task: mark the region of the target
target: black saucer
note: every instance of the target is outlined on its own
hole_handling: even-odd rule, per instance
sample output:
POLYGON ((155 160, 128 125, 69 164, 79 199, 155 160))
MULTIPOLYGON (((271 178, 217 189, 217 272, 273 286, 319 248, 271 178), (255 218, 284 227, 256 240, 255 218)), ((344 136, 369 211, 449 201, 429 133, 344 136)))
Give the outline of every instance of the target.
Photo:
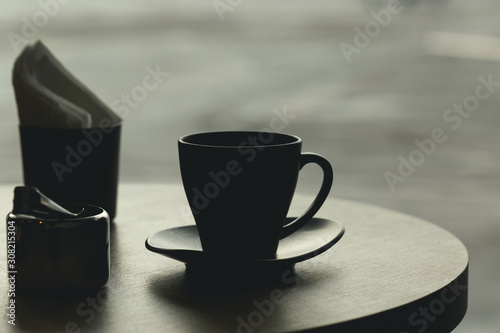
MULTIPOLYGON (((154 234, 147 239, 145 244, 147 249, 151 251, 185 263, 188 268, 194 269, 206 267, 214 267, 232 269, 242 268, 261 269, 282 269, 288 267, 293 267, 295 263, 310 259, 326 251, 342 238, 345 229, 341 223, 331 220, 320 218, 313 218, 304 226, 294 233, 280 240, 275 259, 252 259, 224 257, 213 257, 203 252, 197 228, 195 225, 177 227, 160 231, 154 234)), ((295 218, 287 218, 287 223, 295 218)))

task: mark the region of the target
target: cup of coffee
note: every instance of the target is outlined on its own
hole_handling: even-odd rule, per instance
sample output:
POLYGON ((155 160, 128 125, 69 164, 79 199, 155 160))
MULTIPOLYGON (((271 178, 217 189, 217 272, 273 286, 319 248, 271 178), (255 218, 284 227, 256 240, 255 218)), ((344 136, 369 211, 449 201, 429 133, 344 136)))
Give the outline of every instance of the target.
POLYGON ((293 233, 307 223, 319 209, 327 197, 333 182, 333 171, 329 162, 322 156, 312 153, 301 153, 302 140, 294 135, 266 132, 235 131, 233 132, 216 132, 192 134, 181 137, 178 142, 180 167, 184 187, 190 207, 195 219, 204 252, 208 255, 219 257, 258 259, 275 259, 279 240, 293 233), (285 221, 297 183, 299 171, 308 163, 317 163, 323 171, 323 180, 318 194, 310 206, 303 215, 289 223, 285 221))

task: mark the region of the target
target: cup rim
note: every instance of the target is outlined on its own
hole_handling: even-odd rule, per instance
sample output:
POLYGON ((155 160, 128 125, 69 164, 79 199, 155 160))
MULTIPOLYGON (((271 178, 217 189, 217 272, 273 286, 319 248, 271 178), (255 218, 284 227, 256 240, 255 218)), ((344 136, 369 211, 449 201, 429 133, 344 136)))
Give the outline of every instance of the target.
POLYGON ((179 138, 178 142, 185 145, 212 148, 220 148, 231 149, 243 147, 250 147, 254 148, 265 147, 280 147, 292 145, 301 143, 302 139, 298 136, 286 133, 282 133, 263 131, 213 131, 211 132, 202 132, 185 135, 179 138), (231 145, 212 144, 206 143, 191 142, 188 140, 201 136, 230 135, 233 134, 243 135, 247 134, 247 136, 263 134, 268 135, 279 136, 284 139, 288 139, 288 141, 280 143, 272 144, 266 144, 266 143, 254 145, 243 145, 244 141, 237 144, 231 145))

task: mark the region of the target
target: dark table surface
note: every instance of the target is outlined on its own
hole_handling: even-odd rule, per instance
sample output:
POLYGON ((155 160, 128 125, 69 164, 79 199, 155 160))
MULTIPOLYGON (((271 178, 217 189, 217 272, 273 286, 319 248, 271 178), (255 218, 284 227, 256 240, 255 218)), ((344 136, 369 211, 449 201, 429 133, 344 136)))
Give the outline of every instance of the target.
MULTIPOLYGON (((105 332, 281 332, 311 330, 343 332, 451 332, 461 321, 467 308, 468 252, 460 240, 441 228, 415 217, 365 204, 329 198, 317 216, 337 220, 345 225, 346 233, 339 243, 323 254, 295 266, 295 270, 283 275, 280 280, 254 282, 239 284, 221 284, 208 278, 215 272, 188 274, 183 264, 147 251, 144 244, 146 238, 157 231, 171 227, 193 223, 182 188, 178 185, 121 184, 118 215, 111 228, 112 277, 105 288, 88 294, 64 297, 16 297, 16 326, 9 325, 5 314, 0 326, 0 331, 105 332)), ((0 207, 5 213, 9 212, 13 187, 2 185, 0 189, 0 207)), ((295 215, 308 206, 311 197, 297 195, 293 202, 290 214, 295 215)), ((1 308, 7 307, 7 278, 0 280, 1 308)), ((5 272, 5 251, 1 251, 1 268, 5 272)), ((0 236, 5 249, 5 229, 0 227, 0 236)))

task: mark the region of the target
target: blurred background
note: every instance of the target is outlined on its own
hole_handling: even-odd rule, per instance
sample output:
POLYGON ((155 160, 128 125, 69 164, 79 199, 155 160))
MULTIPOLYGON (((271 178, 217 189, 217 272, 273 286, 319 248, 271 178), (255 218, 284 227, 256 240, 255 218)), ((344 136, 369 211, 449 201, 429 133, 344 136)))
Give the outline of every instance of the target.
MULTIPOLYGON (((23 43, 40 39, 70 71, 110 106, 121 107, 123 122, 120 180, 124 182, 180 182, 177 154, 177 138, 191 132, 222 130, 258 130, 268 127, 276 113, 289 114, 282 131, 299 135, 304 141, 303 150, 321 153, 333 163, 336 176, 331 196, 375 204, 415 215, 442 226, 458 236, 466 245, 470 254, 470 300, 468 314, 455 332, 496 333, 500 324, 500 223, 499 219, 500 171, 500 3, 496 1, 403 1, 399 4, 385 1, 307 1, 221 0, 209 1, 55 0, 29 1, 2 0, 0 14, 0 184, 22 184, 22 171, 17 124, 17 113, 10 72, 23 43), (148 73, 148 68, 170 73, 153 89, 139 99, 130 95, 148 73), (442 140, 425 155, 414 141, 430 143, 434 129, 442 129, 442 140), (412 165, 406 174, 401 166, 403 160, 412 165)), ((306 167, 301 175, 298 191, 314 194, 320 182, 314 167, 306 167)))

